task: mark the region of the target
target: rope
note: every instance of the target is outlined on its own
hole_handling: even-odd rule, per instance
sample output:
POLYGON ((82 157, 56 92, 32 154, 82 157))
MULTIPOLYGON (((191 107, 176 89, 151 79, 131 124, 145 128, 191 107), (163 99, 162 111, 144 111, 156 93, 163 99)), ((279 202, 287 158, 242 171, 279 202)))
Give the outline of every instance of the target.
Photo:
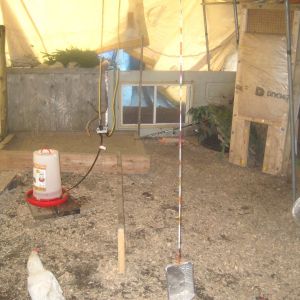
POLYGON ((181 263, 181 233, 182 211, 182 95, 183 73, 183 15, 182 0, 179 0, 180 6, 180 15, 179 19, 180 33, 180 39, 179 48, 180 52, 179 59, 179 112, 179 136, 178 151, 179 157, 178 178, 178 244, 177 255, 176 260, 177 258, 177 263, 181 263))

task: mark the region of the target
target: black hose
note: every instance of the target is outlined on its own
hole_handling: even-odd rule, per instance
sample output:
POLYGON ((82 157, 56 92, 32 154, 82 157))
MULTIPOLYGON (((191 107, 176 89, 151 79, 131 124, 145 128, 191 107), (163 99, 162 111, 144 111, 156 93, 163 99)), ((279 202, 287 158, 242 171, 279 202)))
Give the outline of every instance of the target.
POLYGON ((67 192, 73 189, 78 186, 85 180, 92 170, 97 161, 102 149, 103 143, 103 136, 102 134, 98 135, 100 136, 100 145, 98 151, 94 160, 92 164, 85 175, 74 185, 65 191, 66 192, 67 192))
MULTIPOLYGON (((160 135, 161 134, 170 133, 168 132, 173 132, 173 135, 175 131, 179 130, 179 127, 175 127, 177 128, 174 128, 163 130, 156 132, 140 137, 141 139, 151 137, 155 137, 160 135)), ((185 128, 200 124, 200 122, 195 122, 197 123, 190 123, 181 127, 183 128, 181 129, 185 128)))

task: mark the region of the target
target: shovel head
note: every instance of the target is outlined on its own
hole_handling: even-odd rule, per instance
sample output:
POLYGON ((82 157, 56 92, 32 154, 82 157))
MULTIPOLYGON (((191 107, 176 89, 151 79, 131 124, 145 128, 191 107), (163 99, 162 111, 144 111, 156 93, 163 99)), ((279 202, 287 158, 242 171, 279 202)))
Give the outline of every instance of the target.
POLYGON ((193 299, 195 295, 194 290, 193 266, 191 262, 184 262, 186 263, 174 264, 169 265, 166 267, 166 271, 168 290, 168 300, 189 300, 193 299))

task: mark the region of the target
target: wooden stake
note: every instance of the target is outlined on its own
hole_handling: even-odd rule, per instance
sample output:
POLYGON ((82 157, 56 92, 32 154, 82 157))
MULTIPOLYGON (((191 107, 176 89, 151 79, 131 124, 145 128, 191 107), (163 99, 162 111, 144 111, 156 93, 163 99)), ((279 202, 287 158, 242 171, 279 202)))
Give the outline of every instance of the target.
POLYGON ((119 155, 121 175, 121 194, 118 200, 118 233, 117 231, 118 237, 118 273, 123 274, 125 273, 125 224, 124 205, 124 201, 123 180, 123 175, 122 158, 120 154, 119 155))
POLYGON ((7 105, 8 107, 7 100, 7 87, 6 68, 5 47, 5 26, 1 25, 0 26, 0 141, 4 139, 7 134, 7 105))
POLYGON ((119 227, 118 230, 118 273, 120 274, 124 274, 125 272, 125 229, 121 227, 119 227))
POLYGON ((207 16, 206 11, 205 0, 202 0, 203 17, 204 25, 205 36, 206 46, 206 51, 207 67, 209 72, 211 70, 210 63, 210 58, 209 41, 208 35, 207 20, 207 16))

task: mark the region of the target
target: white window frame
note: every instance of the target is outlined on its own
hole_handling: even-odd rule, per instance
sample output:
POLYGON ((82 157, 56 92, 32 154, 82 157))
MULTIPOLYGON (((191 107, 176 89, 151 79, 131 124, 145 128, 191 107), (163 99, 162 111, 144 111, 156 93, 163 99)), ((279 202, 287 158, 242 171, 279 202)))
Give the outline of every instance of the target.
MULTIPOLYGON (((154 86, 153 117, 153 123, 141 123, 141 127, 146 128, 152 127, 156 128, 167 127, 172 127, 177 126, 180 122, 172 123, 156 123, 156 115, 157 93, 157 86, 179 86, 179 83, 170 82, 172 83, 166 82, 154 82, 152 83, 143 83, 142 86, 154 86)), ((138 124, 123 124, 123 107, 122 90, 123 86, 139 86, 139 83, 127 82, 123 82, 120 84, 119 97, 119 127, 123 129, 129 128, 136 128, 138 124)), ((193 87, 192 83, 188 82, 183 84, 183 86, 187 87, 187 93, 185 107, 185 122, 182 124, 186 124, 190 122, 190 116, 188 113, 190 106, 192 102, 193 94, 193 87)))

